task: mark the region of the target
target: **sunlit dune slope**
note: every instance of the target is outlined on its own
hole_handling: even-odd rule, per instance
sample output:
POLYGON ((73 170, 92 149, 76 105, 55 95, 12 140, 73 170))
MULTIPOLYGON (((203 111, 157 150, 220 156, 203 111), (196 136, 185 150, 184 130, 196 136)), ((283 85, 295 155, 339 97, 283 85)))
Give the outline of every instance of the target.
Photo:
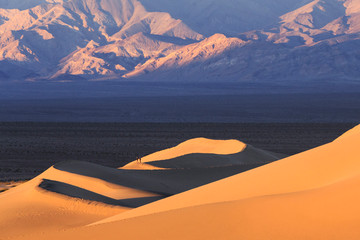
MULTIPOLYGON (((359 159, 360 151, 360 134, 357 127, 333 142, 297 155, 194 189, 144 206, 101 221, 91 227, 77 232, 85 235, 106 229, 110 226, 118 226, 125 236, 134 224, 145 226, 151 221, 153 225, 144 229, 150 239, 165 239, 169 237, 173 239, 196 239, 202 236, 206 239, 219 239, 221 235, 229 239, 345 239, 356 239, 360 237, 359 225, 360 208, 358 204, 360 200, 360 191, 358 187, 360 180, 360 163, 359 159), (172 229, 167 233, 161 234, 161 229, 172 229)), ((133 239, 140 239, 143 233, 136 233, 133 239)))
MULTIPOLYGON (((17 237, 33 233, 39 234, 40 232, 79 226, 93 222, 126 210, 126 207, 116 206, 95 202, 86 201, 79 198, 72 198, 65 195, 57 194, 51 191, 46 191, 39 186, 43 183, 43 178, 53 178, 62 179, 65 181, 74 181, 75 184, 80 184, 86 182, 86 178, 81 180, 77 177, 67 173, 63 173, 53 168, 51 168, 39 176, 21 185, 0 194, 0 239, 17 238, 17 237)), ((97 189, 100 191, 107 191, 106 186, 100 182, 96 183, 90 180, 88 183, 93 190, 97 189)))
POLYGON ((30 181, 15 188, 0 194, 0 226, 2 230, 2 237, 10 237, 16 239, 21 236, 36 236, 41 232, 63 231, 68 228, 84 226, 146 204, 225 178, 279 159, 280 155, 258 149, 235 140, 213 140, 201 138, 187 141, 176 147, 143 158, 148 159, 146 163, 139 163, 135 161, 130 164, 134 168, 124 168, 116 169, 85 162, 73 161, 56 164, 40 175, 30 181), (145 164, 150 170, 143 169, 145 164))
MULTIPOLYGON (((264 239, 283 240, 294 239, 298 240, 309 239, 360 239, 360 191, 359 187, 360 181, 360 134, 358 126, 332 142, 311 150, 226 178, 150 203, 127 211, 119 210, 108 216, 103 216, 101 220, 94 220, 90 223, 74 224, 70 227, 54 228, 43 227, 41 236, 35 232, 16 236, 12 239, 88 239, 152 239, 264 239)), ((190 167, 180 164, 181 157, 187 163, 186 157, 197 153, 189 153, 169 159, 163 159, 167 166, 160 170, 106 169, 102 169, 96 165, 77 162, 55 165, 54 169, 74 174, 101 179, 109 183, 114 172, 123 171, 119 176, 129 180, 131 175, 140 182, 127 181, 140 186, 122 184, 128 188, 135 188, 140 191, 149 191, 157 180, 164 179, 156 187, 162 190, 174 191, 183 184, 191 182, 188 178, 197 177, 204 171, 202 177, 220 173, 219 169, 228 167, 190 167), (193 172, 187 175, 180 175, 186 172, 193 172), (153 173, 160 174, 154 177, 153 173), (162 178, 167 174, 167 179, 162 178)), ((143 164, 157 164, 162 161, 155 158, 143 164)), ((234 156, 247 150, 256 151, 247 145, 241 152, 229 154, 234 156)), ((93 192, 105 190, 87 187, 93 192)), ((21 186, 8 192, 14 194, 21 186)), ((230 168, 235 168, 242 165, 233 164, 230 168)), ((271 153, 259 151, 265 155, 271 153)), ((214 166, 220 162, 216 160, 214 166)), ((89 210, 93 209, 89 204, 89 210)))
MULTIPOLYGON (((350 137, 354 137, 360 135, 360 125, 359 125, 355 127, 349 131, 345 133, 335 140, 336 141, 341 141, 346 138, 350 137)), ((359 7, 360 9, 360 6, 359 7)))
POLYGON ((178 209, 135 218, 87 227, 71 229, 64 233, 52 233, 46 237, 54 239, 62 239, 68 237, 75 237, 79 239, 97 239, 101 236, 106 239, 116 239, 119 234, 125 239, 231 239, 258 240, 262 239, 285 240, 292 239, 296 240, 313 239, 319 240, 348 239, 355 240, 360 238, 359 226, 360 207, 358 203, 360 199, 360 192, 358 188, 360 181, 360 177, 356 176, 321 188, 293 193, 273 195, 233 201, 202 205, 193 207, 178 209))
POLYGON ((215 140, 203 138, 195 138, 184 142, 174 147, 157 152, 141 158, 141 164, 135 160, 120 169, 181 169, 200 168, 221 167, 239 165, 243 165, 262 164, 274 161, 286 156, 284 155, 262 150, 246 144, 237 140, 215 140))
POLYGON ((172 148, 157 152, 149 155, 143 158, 143 162, 148 162, 153 161, 164 160, 174 158, 188 154, 195 153, 220 154, 224 155, 233 154, 243 151, 246 146, 247 145, 237 140, 215 140, 203 138, 196 138, 184 142, 172 148))

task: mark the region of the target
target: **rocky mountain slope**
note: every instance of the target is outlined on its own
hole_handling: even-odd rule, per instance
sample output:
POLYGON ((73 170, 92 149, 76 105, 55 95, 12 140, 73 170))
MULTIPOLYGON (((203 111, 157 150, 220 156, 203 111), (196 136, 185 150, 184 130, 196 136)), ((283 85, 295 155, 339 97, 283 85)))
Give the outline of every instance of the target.
POLYGON ((0 0, 0 81, 23 80, 36 80, 73 81, 87 79, 130 79, 150 81, 243 81, 266 80, 272 81, 335 80, 359 80, 360 72, 359 68, 360 0, 332 0, 296 1, 290 0, 262 1, 228 0, 224 1, 206 0, 199 1, 185 0, 175 2, 168 0, 68 0, 6 1, 0 0))

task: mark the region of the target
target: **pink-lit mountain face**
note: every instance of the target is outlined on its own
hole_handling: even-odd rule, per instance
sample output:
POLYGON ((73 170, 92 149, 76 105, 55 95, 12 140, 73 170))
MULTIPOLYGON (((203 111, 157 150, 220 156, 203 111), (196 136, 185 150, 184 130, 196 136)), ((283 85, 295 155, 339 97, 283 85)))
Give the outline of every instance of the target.
POLYGON ((271 1, 259 0, 181 0, 177 1, 167 0, 0 0, 0 81, 48 79, 78 81, 84 79, 123 79, 149 81, 248 81, 261 80, 278 81, 291 80, 295 81, 312 80, 360 80, 360 0, 275 0, 271 1))

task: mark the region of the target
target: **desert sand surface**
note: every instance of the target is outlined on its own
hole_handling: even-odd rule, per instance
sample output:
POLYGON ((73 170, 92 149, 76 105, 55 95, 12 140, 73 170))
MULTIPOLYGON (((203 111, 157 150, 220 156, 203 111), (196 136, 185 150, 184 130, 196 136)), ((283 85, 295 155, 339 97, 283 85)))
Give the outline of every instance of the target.
POLYGON ((13 181, 9 182, 0 182, 0 193, 3 192, 4 192, 23 183, 25 182, 23 181, 13 181))
POLYGON ((117 169, 86 162, 76 161, 61 162, 53 166, 35 178, 14 188, 0 194, 0 226, 2 230, 0 239, 28 239, 46 237, 53 233, 57 234, 71 229, 80 228, 150 203, 231 176, 280 159, 283 155, 261 150, 236 140, 213 140, 202 138, 188 140, 175 147, 152 154, 143 158, 144 162, 135 161, 122 168, 117 169))
POLYGON ((78 226, 61 231, 48 231, 42 236, 29 235, 17 239, 62 239, 66 238, 85 239, 116 239, 120 236, 125 239, 360 239, 360 208, 358 203, 360 199, 360 192, 358 187, 360 183, 360 172, 359 149, 360 135, 358 126, 334 141, 317 148, 211 183, 128 211, 123 211, 118 214, 84 226, 78 226))
POLYGON ((172 148, 157 152, 141 158, 141 162, 137 161, 134 161, 121 168, 122 169, 173 169, 184 169, 207 168, 221 167, 253 164, 270 162, 284 157, 286 155, 274 153, 256 148, 236 140, 215 140, 203 138, 196 138, 184 142, 172 148))
POLYGON ((240 151, 233 154, 232 147, 218 155, 220 159, 212 160, 213 154, 222 152, 207 150, 210 161, 203 157, 205 163, 213 167, 202 167, 197 157, 198 151, 193 150, 180 154, 175 151, 171 153, 170 149, 157 153, 164 160, 150 159, 145 163, 148 167, 155 166, 155 170, 136 168, 137 161, 130 164, 131 168, 110 169, 92 164, 80 162, 61 163, 54 166, 33 180, 0 194, 1 226, 3 239, 98 239, 136 239, 275 239, 360 239, 360 192, 359 188, 360 180, 360 136, 359 125, 328 144, 276 161, 268 159, 268 163, 252 169, 228 176, 209 179, 207 184, 199 178, 239 166, 247 166, 250 162, 259 160, 246 158, 240 154, 253 157, 266 156, 273 158, 277 155, 244 144, 240 151), (125 206, 121 200, 135 200, 162 196, 162 199, 137 206, 125 206), (44 182, 45 177, 50 181, 73 186, 73 188, 44 182), (194 156, 194 167, 190 168, 188 156, 194 156), (120 204, 106 202, 106 198, 120 200, 120 204), (116 171, 120 171, 115 182, 111 180, 116 171), (166 176, 160 184, 155 185, 161 176, 166 176), (159 170, 157 165, 162 161, 166 162, 159 170), (235 163, 235 156, 239 156, 239 162, 235 163), (223 159, 225 167, 218 165, 223 159), (180 164, 182 158, 186 164, 180 164), (115 186, 119 188, 118 192, 114 190, 115 186), (213 168, 217 171, 207 172, 213 168), (159 173, 152 176, 151 172, 159 173), (96 184, 90 184, 95 180, 96 184))
POLYGON ((198 188, 148 205, 114 217, 101 221, 101 223, 108 222, 145 215, 177 209, 193 207, 198 205, 215 204, 225 202, 242 200, 267 196, 291 194, 322 188, 359 175, 360 165, 358 154, 359 152, 358 148, 360 137, 358 126, 331 143, 322 146, 272 163, 198 188))
POLYGON ((215 140, 203 138, 195 138, 197 139, 192 139, 184 142, 172 148, 171 148, 151 154, 147 156, 142 159, 143 162, 148 162, 162 160, 170 159, 185 155, 194 153, 215 154, 223 155, 234 154, 243 151, 246 146, 246 144, 236 140, 215 140))

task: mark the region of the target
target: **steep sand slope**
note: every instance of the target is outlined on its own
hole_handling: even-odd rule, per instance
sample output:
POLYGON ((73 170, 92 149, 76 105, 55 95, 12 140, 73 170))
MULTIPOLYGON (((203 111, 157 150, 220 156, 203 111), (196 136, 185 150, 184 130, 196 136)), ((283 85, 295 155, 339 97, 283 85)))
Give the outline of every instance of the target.
MULTIPOLYGON (((360 199, 360 172, 359 149, 360 135, 359 126, 333 142, 297 155, 197 188, 136 208, 85 226, 78 225, 59 231, 44 227, 43 235, 33 234, 18 236, 12 239, 120 239, 273 239, 315 239, 360 239, 360 208, 358 203, 360 199)), ((157 172, 168 172, 162 169, 157 172)))
POLYGON ((360 139, 360 135, 357 127, 347 133, 336 141, 291 157, 257 168, 251 171, 245 172, 196 189, 191 190, 164 200, 153 203, 103 221, 101 222, 106 222, 150 214, 158 212, 166 211, 200 205, 232 201, 263 196, 298 192, 323 187, 360 174, 360 163, 359 159, 360 151, 358 147, 360 139))
POLYGON ((360 125, 359 125, 355 127, 349 131, 348 131, 336 139, 335 141, 340 141, 346 138, 351 137, 359 136, 360 134, 360 125))
MULTIPOLYGON (((123 207, 106 205, 98 202, 91 202, 53 193, 54 192, 46 191, 39 187, 44 177, 55 178, 59 173, 55 169, 50 169, 34 179, 19 186, 0 194, 0 225, 1 232, 0 239, 16 238, 16 237, 33 233, 39 234, 45 229, 49 230, 56 229, 65 229, 70 227, 79 226, 90 223, 95 220, 99 220, 105 217, 113 215, 128 209, 123 207)), ((76 182, 76 177, 64 173, 63 177, 69 181, 73 180, 76 182)))
POLYGON ((278 159, 278 155, 258 149, 235 140, 223 141, 204 139, 200 138, 188 141, 176 147, 157 153, 163 156, 167 155, 164 166, 157 170, 156 164, 160 164, 161 160, 155 153, 152 157, 145 157, 149 162, 141 164, 133 161, 132 166, 137 166, 140 170, 123 168, 115 169, 91 163, 74 161, 60 163, 55 165, 37 177, 28 182, 8 191, 0 195, 0 226, 2 230, 0 239, 16 239, 22 237, 32 239, 28 236, 34 236, 38 237, 40 233, 63 231, 69 228, 84 226, 100 220, 172 195, 236 174, 278 159), (140 167, 147 165, 152 170, 145 170, 140 167))
POLYGON ((359 150, 360 134, 357 127, 335 141, 320 147, 220 181, 135 209, 103 221, 99 224, 70 230, 62 235, 57 235, 58 239, 69 235, 84 239, 95 239, 101 237, 113 239, 120 235, 125 238, 140 239, 144 238, 149 239, 360 239, 360 208, 358 203, 360 199, 360 171, 359 150))
POLYGON ((52 239, 63 239, 67 237, 73 237, 77 239, 117 239, 119 235, 124 239, 242 239, 246 240, 265 239, 283 240, 294 239, 298 240, 309 239, 325 240, 334 239, 359 239, 360 235, 359 207, 360 193, 358 189, 360 182, 360 177, 358 176, 322 188, 301 192, 268 196, 199 206, 169 211, 95 226, 70 229, 66 232, 60 234, 54 232, 46 236, 52 239))

